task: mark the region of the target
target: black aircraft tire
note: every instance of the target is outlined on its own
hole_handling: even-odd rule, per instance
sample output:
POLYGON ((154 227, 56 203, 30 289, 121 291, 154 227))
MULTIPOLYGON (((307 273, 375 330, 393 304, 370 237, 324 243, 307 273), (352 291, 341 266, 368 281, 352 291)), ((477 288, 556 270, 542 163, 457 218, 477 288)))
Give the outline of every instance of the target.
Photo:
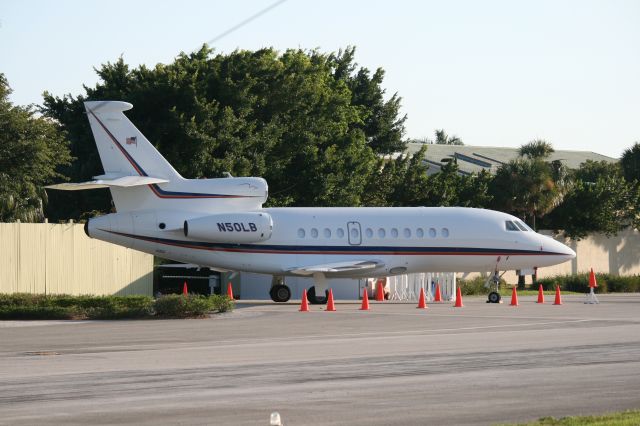
POLYGON ((327 303, 328 295, 328 291, 325 292, 325 297, 316 297, 315 286, 314 285, 307 290, 307 298, 309 302, 309 303, 323 305, 327 303))
POLYGON ((494 291, 495 292, 490 292, 488 296, 488 302, 491 303, 500 303, 501 297, 502 296, 498 293, 494 291))
POLYGON ((283 303, 288 301, 291 297, 291 291, 289 287, 285 285, 276 285, 271 288, 270 293, 271 298, 274 302, 279 303, 283 303))

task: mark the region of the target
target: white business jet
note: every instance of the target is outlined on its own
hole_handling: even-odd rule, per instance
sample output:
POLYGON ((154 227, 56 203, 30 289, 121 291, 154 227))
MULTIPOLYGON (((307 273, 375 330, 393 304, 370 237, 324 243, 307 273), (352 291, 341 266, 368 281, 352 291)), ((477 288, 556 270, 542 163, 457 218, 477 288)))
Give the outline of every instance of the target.
MULTIPOLYGON (((133 107, 130 103, 115 101, 84 102, 86 110, 105 173, 88 182, 51 185, 53 189, 76 190, 108 187, 118 212, 90 219, 84 227, 88 236, 177 261, 224 270, 248 271, 279 276, 312 276, 315 284, 307 293, 311 303, 326 303, 327 277, 379 277, 418 272, 494 272, 510 270, 527 270, 562 263, 575 257, 574 251, 551 238, 538 234, 516 217, 496 211, 458 207, 366 208, 262 208, 268 197, 267 181, 257 177, 231 177, 211 179, 185 179, 175 170, 123 113, 133 107)), ((284 284, 272 285, 270 295, 275 302, 283 302, 291 297, 290 289, 284 284)))

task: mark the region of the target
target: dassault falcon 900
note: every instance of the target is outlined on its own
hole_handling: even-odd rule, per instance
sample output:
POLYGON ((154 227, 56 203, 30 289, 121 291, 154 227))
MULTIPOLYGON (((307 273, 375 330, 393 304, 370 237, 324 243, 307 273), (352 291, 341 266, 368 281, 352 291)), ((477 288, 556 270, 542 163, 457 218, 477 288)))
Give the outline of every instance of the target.
MULTIPOLYGON (((208 179, 184 179, 166 160, 124 114, 133 105, 118 101, 85 101, 85 107, 105 173, 88 182, 51 185, 53 189, 76 190, 109 187, 117 212, 90 219, 85 226, 86 233, 91 237, 177 261, 210 267, 217 270, 236 270, 283 276, 312 276, 315 284, 307 293, 311 303, 323 303, 328 285, 327 277, 379 277, 418 272, 494 272, 510 270, 527 270, 561 263, 576 257, 573 250, 549 237, 538 234, 516 217, 497 211, 459 207, 363 208, 262 208, 268 197, 267 181, 259 177, 231 177, 208 179)), ((287 301, 292 294, 285 284, 275 284, 270 291, 273 301, 287 301)))

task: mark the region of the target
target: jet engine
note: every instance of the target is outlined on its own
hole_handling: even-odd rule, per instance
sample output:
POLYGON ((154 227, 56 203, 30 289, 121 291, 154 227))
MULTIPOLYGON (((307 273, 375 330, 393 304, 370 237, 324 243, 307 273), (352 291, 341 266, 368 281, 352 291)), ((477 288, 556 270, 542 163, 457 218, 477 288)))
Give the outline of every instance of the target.
POLYGON ((184 220, 184 235, 189 238, 204 240, 210 242, 235 243, 252 243, 261 242, 267 240, 271 237, 273 224, 272 218, 269 214, 262 212, 238 212, 236 213, 216 214, 188 220, 184 220))

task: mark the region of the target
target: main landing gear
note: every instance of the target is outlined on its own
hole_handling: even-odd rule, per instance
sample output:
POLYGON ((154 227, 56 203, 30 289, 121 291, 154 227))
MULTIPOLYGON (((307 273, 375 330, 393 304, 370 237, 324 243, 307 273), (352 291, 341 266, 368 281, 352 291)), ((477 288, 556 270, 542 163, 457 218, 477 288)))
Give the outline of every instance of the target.
POLYGON ((323 305, 327 303, 328 297, 328 290, 325 290, 324 297, 316 295, 316 288, 314 285, 307 290, 307 298, 310 304, 318 304, 323 305))
MULTIPOLYGON (((309 303, 322 305, 327 303, 328 295, 327 281, 323 274, 314 274, 315 284, 307 290, 307 298, 309 303), (318 289, 318 295, 316 289, 318 289)), ((272 285, 269 293, 272 300, 277 303, 281 303, 289 301, 291 297, 291 290, 285 283, 284 277, 280 276, 273 276, 272 285)))
POLYGON ((269 293, 271 298, 274 302, 281 303, 287 302, 291 297, 291 291, 289 287, 285 285, 284 281, 284 277, 274 277, 272 281, 272 286, 269 293))

